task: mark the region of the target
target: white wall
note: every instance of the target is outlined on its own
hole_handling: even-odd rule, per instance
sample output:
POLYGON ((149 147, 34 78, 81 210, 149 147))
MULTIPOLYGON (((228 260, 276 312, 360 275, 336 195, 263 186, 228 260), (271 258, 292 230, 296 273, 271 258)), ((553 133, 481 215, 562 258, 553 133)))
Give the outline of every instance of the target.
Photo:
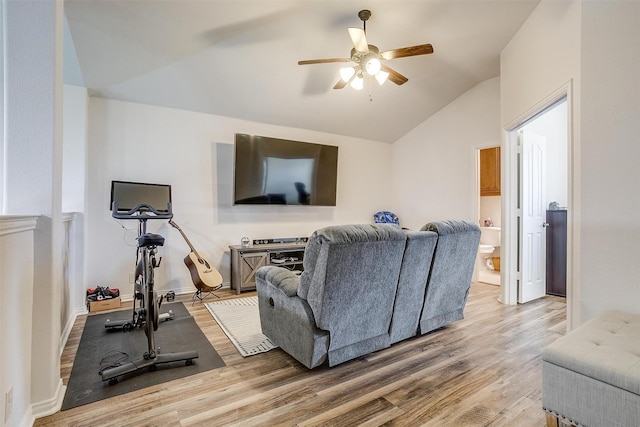
POLYGON ((402 226, 417 230, 429 221, 448 219, 464 219, 477 222, 477 204, 474 200, 477 190, 476 147, 498 145, 501 137, 499 124, 500 78, 494 78, 478 84, 401 138, 393 144, 393 208, 399 217, 402 226))
POLYGON ((551 0, 542 0, 517 33, 501 53, 501 96, 500 107, 502 124, 506 125, 529 110, 553 91, 559 88, 572 78, 579 98, 581 8, 582 2, 578 0, 555 1, 551 0))
POLYGON ((567 207, 568 168, 567 101, 564 101, 559 103, 539 117, 524 126, 523 129, 542 136, 546 139, 546 201, 547 207, 550 202, 555 201, 562 207, 567 207))
MULTIPOLYGON (((33 274, 31 289, 13 289, 25 284, 19 280, 7 283, 17 294, 16 306, 21 308, 17 314, 12 306, 7 311, 16 315, 12 317, 13 325, 35 325, 30 334, 2 336, 3 344, 22 352, 16 365, 3 361, 3 368, 16 369, 20 382, 28 376, 31 384, 3 383, 2 396, 13 386, 15 411, 6 425, 13 426, 41 413, 52 413, 64 388, 60 375, 60 317, 63 294, 63 243, 64 227, 61 214, 62 162, 62 60, 63 4, 60 0, 37 1, 3 1, 4 109, 3 156, 2 213, 14 216, 40 215, 33 235, 32 252, 24 255, 19 249, 3 252, 1 269, 11 271, 17 266, 24 266, 22 257, 32 257, 30 269, 33 274), (30 339, 29 346, 23 342, 30 339)), ((9 301, 2 301, 4 311, 9 301)))
POLYGON ((62 26, 58 31, 54 15, 56 6, 54 2, 25 1, 21 2, 3 1, 5 9, 5 78, 4 82, 5 96, 4 161, 4 214, 51 214, 54 209, 52 205, 52 193, 58 183, 51 180, 58 172, 60 166, 50 160, 57 157, 57 148, 52 142, 61 128, 52 109, 59 101, 57 89, 58 79, 62 79, 56 61, 55 36, 62 37, 62 26), (29 29, 34 21, 40 23, 37 31, 29 29), (24 54, 37 50, 38 55, 24 54))
MULTIPOLYGON (((0 171, 0 214, 5 213, 5 199, 6 195, 5 186, 5 176, 7 168, 5 157, 5 147, 6 143, 5 132, 5 101, 0 104, 0 129, 2 136, 0 139, 0 164, 2 168, 0 171)), ((0 94, 2 99, 6 101, 5 94, 5 71, 7 59, 5 53, 4 48, 6 36, 5 35, 6 30, 5 29, 4 5, 7 0, 3 0, 0 4, 0 29, 0 78, 3 83, 0 87, 0 94)))
POLYGON ((494 227, 501 227, 501 214, 502 196, 481 196, 480 199, 480 206, 479 213, 480 211, 479 223, 480 227, 484 225, 484 220, 490 218, 492 222, 494 227))
POLYGON ((62 212, 84 212, 84 207, 86 172, 86 158, 87 120, 88 108, 88 96, 86 88, 64 84, 63 105, 63 121, 62 186, 62 212))
POLYGON ((87 287, 85 277, 85 235, 86 237, 84 218, 86 209, 88 112, 89 100, 87 88, 64 84, 63 101, 62 200, 61 204, 65 226, 65 258, 71 268, 65 270, 64 285, 64 296, 61 313, 63 336, 67 334, 73 323, 76 314, 85 312, 85 292, 87 287))
POLYGON ((581 125, 581 149, 580 168, 582 191, 580 252, 582 257, 581 276, 582 299, 580 308, 584 319, 591 318, 606 309, 613 308, 640 313, 640 221, 640 84, 640 24, 640 2, 624 1, 591 1, 583 3, 581 70, 582 74, 581 125))
POLYGON ((0 262, 3 266, 0 270, 0 291, 3 296, 0 300, 0 358, 0 383, 1 397, 13 389, 13 406, 7 409, 3 398, 0 408, 0 420, 8 426, 28 425, 26 420, 30 417, 32 374, 31 370, 33 325, 32 317, 34 284, 34 230, 36 226, 36 217, 0 217, 0 262), (12 253, 19 253, 19 257, 11 257, 12 262, 6 262, 12 253), (11 412, 9 418, 5 412, 5 408, 11 412))
POLYGON ((574 327, 608 309, 620 309, 638 313, 640 265, 640 225, 637 220, 640 207, 639 185, 640 176, 637 166, 640 161, 640 82, 637 76, 640 69, 640 54, 636 46, 640 38, 640 3, 623 1, 557 1, 543 0, 501 54, 501 110, 502 124, 506 127, 568 81, 572 80, 573 96, 572 112, 573 132, 572 150, 573 165, 570 180, 574 190, 567 197, 573 201, 572 224, 574 235, 568 244, 573 253, 568 266, 573 273, 570 298, 573 309, 569 321, 574 327))
MULTIPOLYGON (((542 0, 501 54, 501 123, 504 129, 511 129, 532 116, 550 96, 566 87, 573 88, 570 108, 573 115, 573 158, 579 157, 580 87, 580 58, 581 0, 560 1, 542 0)), ((505 267, 502 297, 504 302, 517 303, 515 268, 516 264, 517 228, 514 216, 503 210, 502 224, 503 232, 502 263, 505 267)), ((579 324, 579 312, 574 307, 574 302, 580 300, 579 273, 579 255, 574 249, 579 235, 570 233, 568 269, 568 327, 579 324)), ((516 176, 515 141, 509 140, 503 146, 503 196, 507 210, 513 209, 517 195, 516 182, 508 177, 516 176)), ((573 180, 573 192, 569 197, 572 201, 572 208, 569 212, 569 220, 575 231, 579 220, 579 181, 573 180)))
MULTIPOLYGON (((228 285, 230 278, 229 245, 238 244, 243 235, 250 239, 307 236, 318 228, 333 224, 362 222, 371 223, 376 211, 387 208, 391 190, 389 179, 391 148, 389 144, 297 129, 261 124, 205 114, 90 97, 87 195, 87 287, 100 285, 120 288, 125 296, 133 293, 128 274, 133 270, 137 221, 115 221, 109 210, 110 184, 113 179, 172 184, 174 220, 184 231, 197 250, 219 270, 228 285), (339 146, 337 207, 232 206, 233 140, 237 132, 334 145, 339 146)), ((182 260, 188 254, 188 247, 178 232, 163 221, 149 221, 149 231, 157 231, 167 239, 163 251, 164 261, 157 271, 159 290, 195 291, 182 260)))

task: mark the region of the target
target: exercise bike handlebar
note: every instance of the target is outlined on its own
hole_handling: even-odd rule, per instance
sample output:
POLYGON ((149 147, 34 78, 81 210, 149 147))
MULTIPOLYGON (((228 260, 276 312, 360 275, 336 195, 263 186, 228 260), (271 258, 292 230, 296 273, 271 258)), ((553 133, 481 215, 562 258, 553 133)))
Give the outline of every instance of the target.
POLYGON ((112 203, 112 217, 118 219, 133 219, 137 220, 158 219, 173 219, 173 214, 171 208, 171 203, 168 203, 166 211, 159 211, 152 206, 145 204, 140 204, 129 210, 121 210, 119 211, 115 202, 112 203))

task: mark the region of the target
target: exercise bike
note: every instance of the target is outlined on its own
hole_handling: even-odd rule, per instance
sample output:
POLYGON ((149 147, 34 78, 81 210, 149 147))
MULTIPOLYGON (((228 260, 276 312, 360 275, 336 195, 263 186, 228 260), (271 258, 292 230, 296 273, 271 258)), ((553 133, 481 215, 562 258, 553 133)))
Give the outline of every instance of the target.
MULTIPOLYGON (((148 251, 148 257, 151 268, 150 277, 153 277, 153 269, 159 267, 163 257, 156 258, 157 246, 163 246, 164 242, 163 236, 146 232, 146 222, 148 218, 138 214, 134 218, 139 220, 137 241, 138 245, 136 253, 136 264, 134 276, 134 295, 131 320, 118 320, 106 319, 105 324, 105 329, 117 329, 121 328, 124 333, 136 328, 143 328, 146 323, 146 317, 147 307, 145 307, 145 295, 143 291, 143 286, 146 269, 144 251, 146 247, 148 251)), ((158 322, 172 320, 176 317, 172 310, 158 315, 158 322)), ((158 311, 164 299, 168 301, 175 299, 175 293, 171 291, 164 295, 160 295, 158 303, 158 311)), ((153 216, 152 219, 163 219, 168 215, 160 213, 161 217, 153 216)), ((119 218, 123 214, 118 214, 119 218)), ((155 312, 151 314, 155 317, 155 312)), ((130 219, 127 215, 126 219, 130 219)))
POLYGON ((144 329, 147 339, 148 349, 140 358, 101 370, 100 374, 103 381, 109 380, 110 385, 119 382, 116 377, 147 368, 153 371, 158 364, 182 361, 187 365, 193 364, 193 359, 198 358, 198 352, 193 350, 175 353, 159 353, 156 349, 154 333, 158 328, 160 320, 159 310, 162 297, 158 298, 154 286, 154 269, 160 265, 160 261, 157 257, 158 247, 164 245, 164 237, 158 234, 147 233, 146 227, 148 219, 172 219, 170 202, 166 211, 161 212, 146 204, 141 204, 128 211, 119 211, 114 201, 112 208, 112 217, 119 219, 134 219, 139 221, 139 226, 137 242, 137 254, 139 258, 137 262, 133 318, 131 327, 138 326, 144 329), (136 309, 136 302, 141 305, 136 309))

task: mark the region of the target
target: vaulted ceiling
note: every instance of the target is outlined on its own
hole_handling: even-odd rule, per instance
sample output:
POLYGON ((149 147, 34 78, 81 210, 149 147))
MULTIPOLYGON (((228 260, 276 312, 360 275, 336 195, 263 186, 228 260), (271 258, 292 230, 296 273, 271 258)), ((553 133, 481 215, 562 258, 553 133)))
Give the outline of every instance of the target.
POLYGON ((109 98, 207 113, 264 123, 307 129, 386 142, 393 142, 478 83, 499 75, 499 54, 536 6, 540 0, 376 0, 364 1, 308 0, 288 1, 266 0, 65 0, 65 13, 70 33, 65 42, 65 82, 88 87, 92 95, 109 98), (402 87, 387 81, 382 87, 372 80, 359 92, 349 87, 333 90, 343 63, 298 66, 297 61, 305 59, 349 57, 352 46, 347 27, 363 27, 357 12, 368 8, 373 13, 366 26, 367 41, 383 50, 432 43, 434 54, 390 60, 385 63, 410 79, 402 87))

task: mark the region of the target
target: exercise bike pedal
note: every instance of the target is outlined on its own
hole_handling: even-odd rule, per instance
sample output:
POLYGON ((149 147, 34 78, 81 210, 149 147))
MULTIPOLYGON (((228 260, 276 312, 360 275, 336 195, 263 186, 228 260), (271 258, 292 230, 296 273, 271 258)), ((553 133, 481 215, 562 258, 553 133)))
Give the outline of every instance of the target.
POLYGON ((160 314, 159 317, 159 321, 166 321, 173 320, 175 317, 175 313, 172 311, 174 310, 169 310, 169 312, 160 314))
POLYGON ((123 332, 127 332, 132 329, 133 326, 130 321, 126 320, 115 320, 107 319, 105 322, 105 329, 111 329, 122 328, 123 332))

